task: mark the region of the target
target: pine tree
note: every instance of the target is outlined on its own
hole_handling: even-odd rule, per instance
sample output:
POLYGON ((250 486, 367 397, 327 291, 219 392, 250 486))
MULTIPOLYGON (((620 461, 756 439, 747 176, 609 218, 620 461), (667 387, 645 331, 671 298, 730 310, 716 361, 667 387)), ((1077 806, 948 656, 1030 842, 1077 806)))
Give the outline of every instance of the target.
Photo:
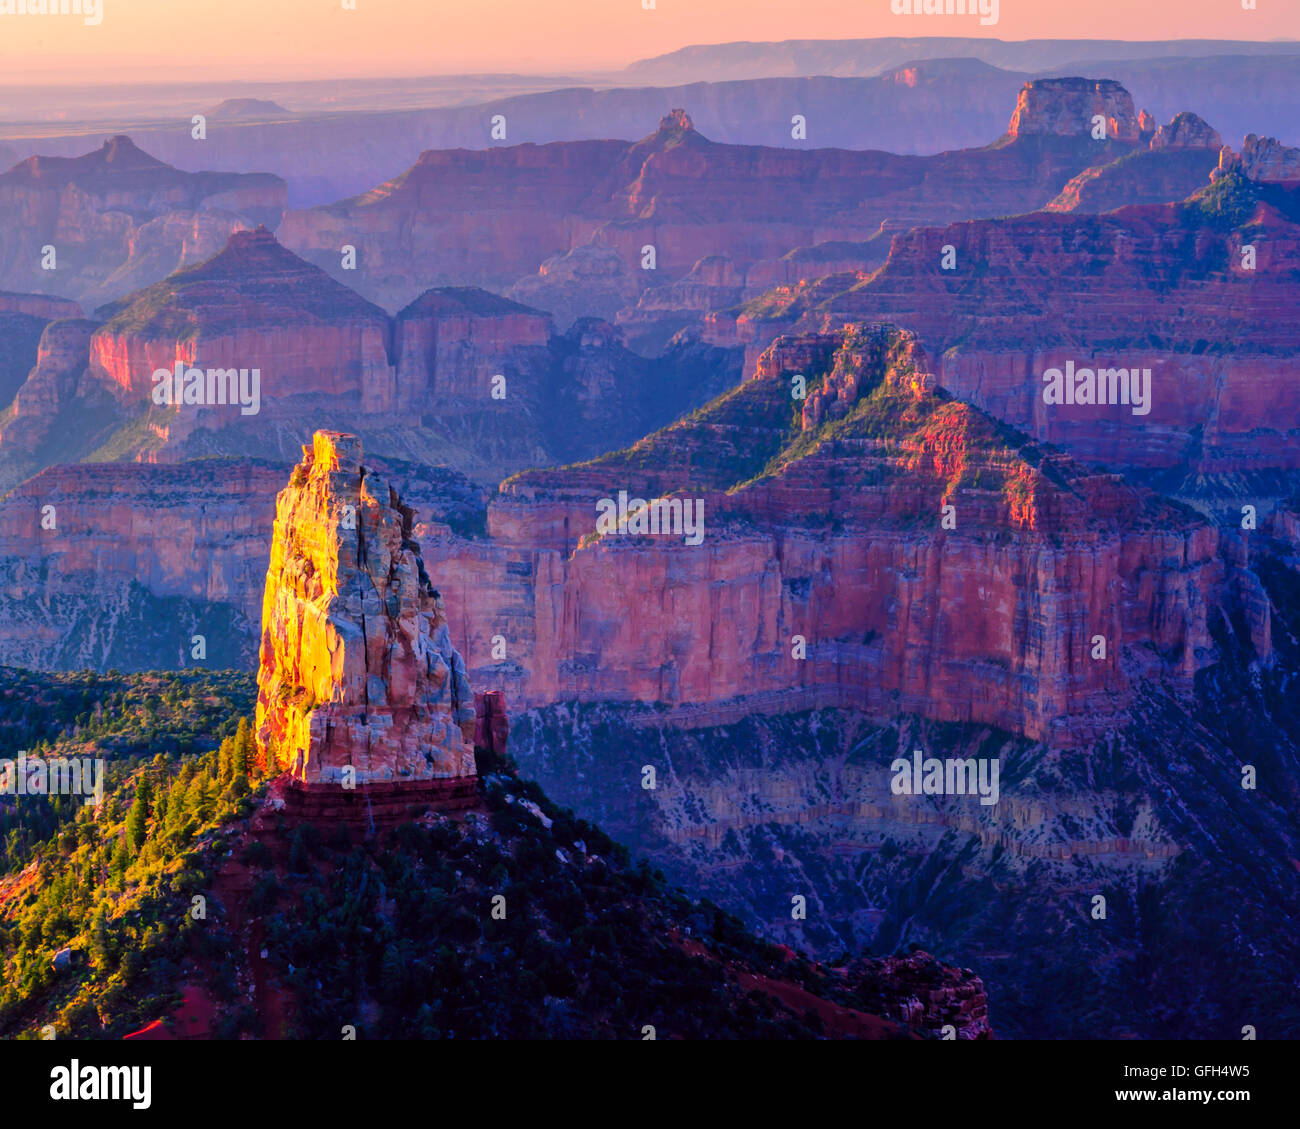
POLYGON ((137 781, 133 803, 126 819, 127 836, 133 852, 138 853, 147 838, 147 824, 152 798, 152 789, 148 779, 143 773, 137 781))
POLYGON ((130 864, 130 853, 126 839, 119 839, 117 846, 109 861, 109 873, 114 878, 121 878, 130 864))
POLYGON ((396 945, 390 943, 386 948, 381 959, 381 987, 392 999, 400 999, 404 993, 406 981, 406 971, 404 961, 396 945))
POLYGON ((232 772, 237 775, 241 773, 247 777, 250 773, 254 762, 254 748, 250 726, 246 717, 241 717, 233 740, 234 744, 232 759, 232 772))
POLYGON ((212 816, 215 806, 215 795, 212 789, 212 778, 205 773, 195 777, 188 787, 185 797, 184 806, 185 813, 194 815, 201 824, 207 822, 212 816))
POLYGON ((179 823, 180 812, 184 794, 184 787, 177 783, 173 783, 158 803, 156 811, 156 821, 166 835, 171 833, 179 823))
POLYGON ((95 909, 90 925, 88 943, 89 957, 97 969, 104 970, 110 966, 112 959, 112 951, 111 936, 108 925, 106 906, 101 902, 95 909))

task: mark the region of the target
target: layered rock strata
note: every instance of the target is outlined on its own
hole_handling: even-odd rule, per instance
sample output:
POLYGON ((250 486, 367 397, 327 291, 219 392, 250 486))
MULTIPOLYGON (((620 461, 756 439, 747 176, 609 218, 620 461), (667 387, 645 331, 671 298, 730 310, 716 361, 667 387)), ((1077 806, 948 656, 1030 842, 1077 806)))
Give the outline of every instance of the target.
MULTIPOLYGON (((1189 494, 1215 475, 1227 479, 1236 507, 1269 498, 1268 476, 1292 474, 1300 431, 1300 406, 1294 357, 1300 349, 1300 330, 1292 313, 1300 296, 1291 264, 1300 256, 1300 196, 1287 186, 1251 180, 1237 170, 1185 201, 1096 215, 1043 213, 916 230, 894 237, 887 264, 872 274, 832 277, 796 290, 774 292, 733 315, 716 315, 708 340, 746 344, 749 372, 769 343, 782 333, 880 321, 914 331, 934 358, 939 382, 956 395, 1038 439, 1059 445, 1077 458, 1119 469, 1162 472, 1189 494), (1138 411, 1119 403, 1050 403, 1045 393, 1045 374, 1066 369, 1150 371, 1150 398, 1138 411)), ((1288 477, 1276 487, 1287 495, 1298 485, 1288 477)))
POLYGON ((232 232, 278 222, 286 207, 287 185, 279 177, 257 173, 185 172, 158 160, 138 148, 127 136, 114 136, 95 151, 76 157, 33 156, 0 176, 0 285, 23 290, 52 290, 92 304, 114 298, 178 268, 200 261, 219 251, 232 232))
POLYGON ((390 306, 405 304, 429 286, 470 283, 492 289, 519 284, 518 297, 570 319, 576 294, 584 297, 588 313, 612 317, 601 301, 635 305, 638 292, 681 280, 701 259, 725 255, 738 276, 760 263, 770 265, 798 246, 870 239, 885 222, 908 225, 1017 213, 1044 205, 1083 169, 1115 160, 1147 144, 1128 93, 1116 83, 1083 79, 1040 80, 1026 87, 1007 134, 997 144, 922 157, 871 151, 719 144, 701 135, 684 109, 672 110, 652 134, 634 143, 611 141, 502 146, 483 150, 430 150, 405 172, 367 192, 331 205, 287 213, 279 233, 287 246, 328 270, 338 272, 338 247, 351 242, 360 250, 354 284, 369 297, 390 306), (1094 115, 1104 115, 1108 133, 1094 140, 1094 115), (653 264, 647 265, 646 247, 654 248, 653 264))
POLYGON ((425 570, 418 546, 411 538, 414 516, 380 475, 363 467, 359 440, 339 433, 319 432, 278 499, 263 609, 256 730, 258 747, 266 762, 305 784, 369 785, 469 778, 476 774, 473 747, 475 705, 461 655, 451 644, 443 602, 425 570))

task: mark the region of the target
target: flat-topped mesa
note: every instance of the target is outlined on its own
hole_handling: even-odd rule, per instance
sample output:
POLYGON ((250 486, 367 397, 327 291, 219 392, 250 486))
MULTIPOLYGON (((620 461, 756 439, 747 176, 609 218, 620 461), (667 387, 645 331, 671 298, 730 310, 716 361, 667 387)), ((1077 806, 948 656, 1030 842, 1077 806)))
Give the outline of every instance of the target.
POLYGON ((412 539, 414 514, 378 474, 363 467, 360 441, 354 436, 319 430, 278 499, 263 608, 256 728, 257 745, 268 766, 288 772, 294 782, 309 786, 398 786, 433 781, 470 785, 477 772, 474 754, 475 701, 460 653, 452 646, 441 597, 426 574, 418 545, 412 539))
POLYGON ((1032 80, 1026 83, 1021 92, 1009 128, 1010 136, 1051 135, 1087 138, 1094 135, 1094 120, 1099 115, 1106 120, 1106 140, 1140 141, 1144 133, 1131 95, 1119 82, 1070 77, 1032 80))
POLYGON ((0 314, 16 314, 41 318, 48 321, 65 318, 79 318, 83 316, 82 307, 77 303, 66 299, 40 294, 18 293, 0 290, 0 314))

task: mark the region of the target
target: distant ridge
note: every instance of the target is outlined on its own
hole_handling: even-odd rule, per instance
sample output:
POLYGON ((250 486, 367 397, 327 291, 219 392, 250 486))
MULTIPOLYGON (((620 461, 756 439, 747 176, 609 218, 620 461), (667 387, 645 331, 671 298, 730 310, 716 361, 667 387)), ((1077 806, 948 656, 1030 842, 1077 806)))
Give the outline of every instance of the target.
POLYGON ((706 72, 712 81, 820 75, 842 77, 874 77, 913 62, 934 59, 975 59, 999 68, 1037 72, 1098 63, 1153 59, 1300 54, 1300 41, 1270 42, 1201 40, 1138 41, 1049 39, 1017 41, 956 37, 893 37, 876 39, 828 40, 798 40, 695 45, 632 63, 620 73, 625 80, 664 83, 696 81, 706 72))
POLYGON ((290 116, 293 112, 273 101, 254 98, 231 98, 223 101, 208 111, 210 117, 226 119, 255 119, 270 116, 278 117, 290 116))

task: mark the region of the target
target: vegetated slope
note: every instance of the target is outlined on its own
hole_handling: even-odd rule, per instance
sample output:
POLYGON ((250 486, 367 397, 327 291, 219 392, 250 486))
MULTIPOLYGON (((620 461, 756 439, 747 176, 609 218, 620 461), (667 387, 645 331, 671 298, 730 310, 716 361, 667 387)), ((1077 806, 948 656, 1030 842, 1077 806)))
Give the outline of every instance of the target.
MULTIPOLYGON (((1300 244, 1300 197, 1294 183, 1251 179, 1245 152, 1222 167, 1216 180, 1185 200, 1095 214, 1047 212, 914 230, 894 237, 888 261, 873 273, 842 274, 780 289, 712 319, 709 340, 746 342, 750 357, 790 330, 882 321, 915 332, 934 357, 940 383, 954 395, 1083 461, 1133 473, 1133 479, 1205 508, 1237 513, 1246 501, 1259 506, 1295 492, 1300 415, 1293 358, 1300 346, 1293 310, 1300 299, 1294 265, 1300 244), (1151 368, 1150 414, 1096 410, 1056 411, 1043 404, 1043 373, 1072 361, 1078 366, 1151 368), (948 247, 956 269, 941 268, 948 247)), ((1272 162, 1283 175, 1296 150, 1275 152, 1272 162)), ((1268 145, 1254 144, 1248 154, 1268 163, 1268 145)), ((1180 159, 1180 151, 1163 151, 1162 159, 1180 159)))
MULTIPOLYGON (((908 1037, 954 1023, 963 1037, 989 1037, 981 984, 972 974, 947 968, 925 956, 856 960, 848 968, 829 969, 751 935, 713 904, 692 902, 591 825, 552 805, 536 785, 517 780, 507 761, 494 764, 480 809, 453 818, 435 813, 385 832, 289 823, 266 801, 268 781, 245 722, 229 717, 197 739, 191 726, 216 688, 203 679, 149 675, 128 681, 92 680, 107 696, 94 731, 128 736, 133 755, 115 754, 106 799, 98 809, 26 797, 2 802, 53 814, 15 822, 0 890, 0 958, 5 966, 0 1032, 30 1038, 47 1024, 66 1037, 339 1037, 348 1025, 362 1038, 512 1037, 647 1038, 736 1037, 908 1037)), ((69 703, 60 713, 90 705, 86 678, 15 675, 22 698, 69 703)), ((51 731, 20 708, 10 711, 12 734, 51 731)), ((101 748, 68 735, 43 750, 52 756, 101 748)))

